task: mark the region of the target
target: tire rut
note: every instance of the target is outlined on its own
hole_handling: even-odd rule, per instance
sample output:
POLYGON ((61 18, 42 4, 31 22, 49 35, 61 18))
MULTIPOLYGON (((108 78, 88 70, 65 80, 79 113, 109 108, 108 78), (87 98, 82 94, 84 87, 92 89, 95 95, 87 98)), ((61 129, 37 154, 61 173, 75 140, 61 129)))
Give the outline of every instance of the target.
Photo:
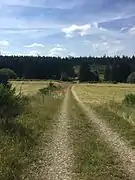
POLYGON ((127 171, 128 173, 130 178, 134 180, 135 178, 135 151, 129 147, 128 142, 127 142, 123 139, 115 132, 113 132, 112 128, 110 128, 108 124, 103 120, 101 119, 86 106, 83 103, 78 97, 75 91, 74 92, 74 87, 72 87, 72 93, 75 99, 86 115, 91 121, 92 122, 95 129, 98 133, 104 140, 106 142, 107 142, 112 149, 112 150, 116 152, 120 158, 120 159, 123 163, 126 172, 127 171))
POLYGON ((70 90, 68 89, 65 96, 60 112, 57 124, 53 133, 53 140, 52 145, 50 149, 51 155, 52 156, 51 165, 48 170, 48 174, 46 178, 48 180, 71 180, 72 178, 72 165, 73 157, 72 150, 70 146, 70 140, 69 131, 70 127, 68 111, 69 93, 70 90))

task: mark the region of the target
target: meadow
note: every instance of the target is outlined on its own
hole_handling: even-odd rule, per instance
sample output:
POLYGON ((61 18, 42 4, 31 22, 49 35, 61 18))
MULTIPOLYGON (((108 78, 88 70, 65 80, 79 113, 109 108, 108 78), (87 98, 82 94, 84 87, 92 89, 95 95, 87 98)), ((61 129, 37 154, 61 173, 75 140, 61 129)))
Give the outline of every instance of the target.
POLYGON ((28 95, 34 94, 41 88, 46 87, 49 82, 50 81, 11 81, 11 82, 13 86, 14 87, 16 88, 16 92, 19 93, 21 91, 23 94, 28 95))
POLYGON ((80 97, 84 101, 89 103, 93 105, 95 104, 99 104, 108 103, 108 102, 113 100, 117 102, 121 102, 123 100, 125 95, 129 93, 134 93, 135 91, 135 85, 129 84, 79 84, 81 85, 76 85, 76 91, 80 97))
POLYGON ((128 105, 123 102, 125 95, 129 94, 130 93, 135 93, 135 85, 131 84, 84 84, 80 85, 76 85, 75 90, 77 94, 83 102, 85 104, 94 111, 102 118, 106 120, 106 121, 114 130, 115 131, 121 134, 121 136, 125 138, 134 149, 135 147, 135 138, 134 140, 135 132, 135 116, 134 105, 128 105))

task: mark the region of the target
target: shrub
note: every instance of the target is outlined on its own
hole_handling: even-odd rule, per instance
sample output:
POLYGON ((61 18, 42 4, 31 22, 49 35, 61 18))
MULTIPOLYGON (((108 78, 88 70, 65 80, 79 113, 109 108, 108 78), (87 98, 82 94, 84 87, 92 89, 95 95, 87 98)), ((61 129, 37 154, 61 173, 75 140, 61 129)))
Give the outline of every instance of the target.
POLYGON ((113 81, 113 84, 118 84, 118 82, 117 81, 113 81))
POLYGON ((3 68, 4 69, 0 69, 0 83, 6 85, 8 84, 8 80, 11 79, 16 79, 17 77, 17 76, 14 71, 13 71, 9 69, 3 68))
POLYGON ((131 93, 126 95, 125 96, 123 102, 128 105, 135 105, 135 94, 131 93))
POLYGON ((51 81, 48 86, 43 88, 39 89, 39 93, 43 95, 48 95, 52 92, 57 91, 55 90, 60 90, 62 88, 59 84, 59 86, 55 86, 51 81))
POLYGON ((2 68, 4 69, 0 69, 0 74, 3 74, 7 76, 9 80, 10 79, 17 79, 17 77, 16 73, 12 70, 7 68, 2 68))
POLYGON ((13 118, 19 115, 22 111, 27 99, 25 97, 18 95, 16 95, 15 88, 8 87, 2 84, 0 86, 0 122, 5 123, 7 123, 13 120, 13 118))
POLYGON ((128 76, 127 81, 129 83, 135 83, 135 72, 132 73, 128 76))
POLYGON ((44 87, 46 88, 43 88, 39 89, 39 93, 43 95, 45 95, 49 94, 49 92, 48 88, 44 87))

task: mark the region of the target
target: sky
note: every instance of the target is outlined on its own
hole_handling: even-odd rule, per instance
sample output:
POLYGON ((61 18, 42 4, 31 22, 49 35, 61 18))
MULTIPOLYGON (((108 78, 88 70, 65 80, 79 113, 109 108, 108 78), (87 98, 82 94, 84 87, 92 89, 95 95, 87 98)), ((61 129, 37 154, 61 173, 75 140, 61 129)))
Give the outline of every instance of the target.
POLYGON ((4 55, 25 55, 58 56, 88 56, 90 55, 95 56, 110 55, 108 56, 121 55, 126 55, 131 56, 135 54, 135 0, 0 0, 0 53, 4 55))

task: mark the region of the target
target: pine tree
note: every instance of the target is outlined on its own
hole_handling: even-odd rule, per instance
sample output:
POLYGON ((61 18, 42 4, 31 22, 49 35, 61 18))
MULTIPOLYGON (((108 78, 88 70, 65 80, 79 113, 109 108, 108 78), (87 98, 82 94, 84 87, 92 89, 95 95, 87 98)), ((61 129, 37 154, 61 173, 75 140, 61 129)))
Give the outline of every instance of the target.
POLYGON ((112 71, 112 80, 118 82, 126 82, 127 80, 127 78, 131 72, 131 70, 130 65, 126 62, 122 61, 124 62, 118 62, 113 64, 112 71))
POLYGON ((90 71, 90 65, 89 64, 85 62, 86 63, 83 63, 80 67, 79 80, 81 82, 89 81, 90 71))
POLYGON ((112 77, 111 79, 111 72, 112 74, 111 68, 108 64, 105 69, 104 76, 104 81, 111 81, 112 77))

